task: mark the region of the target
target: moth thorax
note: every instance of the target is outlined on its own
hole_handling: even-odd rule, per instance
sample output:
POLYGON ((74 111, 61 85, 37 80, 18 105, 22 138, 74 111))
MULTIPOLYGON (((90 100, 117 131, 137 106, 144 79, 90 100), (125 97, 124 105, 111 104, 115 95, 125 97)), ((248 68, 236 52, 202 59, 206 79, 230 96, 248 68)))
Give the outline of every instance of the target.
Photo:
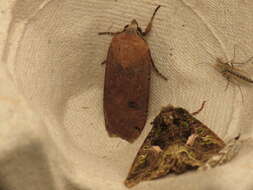
POLYGON ((163 112, 162 115, 163 122, 167 125, 174 123, 173 122, 174 117, 173 116, 173 112, 163 112))
POLYGON ((162 113, 167 112, 171 112, 175 109, 172 105, 168 105, 164 107, 163 106, 161 111, 162 113))
POLYGON ((217 60, 217 62, 214 67, 217 71, 222 72, 223 72, 228 69, 230 68, 230 67, 229 63, 227 63, 221 62, 217 60))
POLYGON ((135 32, 135 34, 138 30, 138 24, 136 20, 134 18, 129 25, 125 28, 125 31, 128 32, 132 33, 135 32))

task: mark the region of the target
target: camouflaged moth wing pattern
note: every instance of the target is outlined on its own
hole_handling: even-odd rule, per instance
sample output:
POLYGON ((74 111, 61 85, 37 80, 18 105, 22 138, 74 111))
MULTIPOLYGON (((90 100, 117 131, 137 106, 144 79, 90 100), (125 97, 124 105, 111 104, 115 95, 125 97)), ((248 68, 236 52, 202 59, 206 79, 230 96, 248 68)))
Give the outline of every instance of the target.
POLYGON ((226 163, 230 161, 235 158, 238 154, 240 150, 242 145, 242 141, 238 138, 240 138, 240 135, 238 135, 238 136, 234 138, 229 140, 226 144, 226 146, 220 151, 216 154, 211 157, 205 164, 198 168, 198 170, 207 170, 215 167, 226 163))
POLYGON ((198 120, 191 115, 188 111, 182 108, 176 108, 170 105, 163 108, 159 115, 152 121, 153 127, 140 149, 132 165, 126 180, 125 181, 125 185, 130 188, 142 181, 155 179, 172 173, 179 174, 203 165, 206 161, 221 150, 226 144, 213 132, 198 120))

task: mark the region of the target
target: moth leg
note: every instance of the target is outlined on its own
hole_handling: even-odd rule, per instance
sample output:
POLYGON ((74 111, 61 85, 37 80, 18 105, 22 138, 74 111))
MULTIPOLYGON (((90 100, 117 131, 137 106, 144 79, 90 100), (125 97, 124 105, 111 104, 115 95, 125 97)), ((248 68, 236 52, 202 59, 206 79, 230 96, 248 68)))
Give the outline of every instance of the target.
POLYGON ((231 60, 231 68, 234 69, 234 64, 231 60))
POLYGON ((227 76, 225 72, 223 72, 223 76, 227 79, 227 84, 225 90, 225 92, 228 88, 230 82, 239 88, 242 100, 243 103, 244 101, 244 99, 241 87, 239 87, 241 86, 236 83, 231 81, 229 76, 228 74, 227 76))
POLYGON ((251 62, 252 63, 253 56, 251 57, 247 60, 243 63, 247 63, 251 62))
POLYGON ((228 88, 229 84, 230 81, 227 77, 227 83, 225 88, 225 92, 228 88))
POLYGON ((242 100, 242 103, 244 103, 244 99, 241 87, 239 85, 235 84, 238 88, 239 88, 242 100))
POLYGON ((236 43, 234 46, 233 57, 231 61, 231 64, 234 63, 235 58, 236 54, 236 43))
POLYGON ((251 62, 252 64, 253 57, 253 56, 251 57, 244 62, 233 62, 233 64, 246 64, 251 62))
POLYGON ((235 61, 236 51, 236 45, 234 45, 234 49, 232 61, 231 59, 230 63, 233 70, 235 62, 234 59, 235 61))
POLYGON ((99 32, 98 35, 112 35, 112 36, 122 33, 120 32, 99 32))
POLYGON ((242 100, 242 103, 244 103, 244 99, 241 87, 239 87, 241 86, 236 83, 231 81, 229 81, 239 88, 242 100))
POLYGON ((206 101, 203 101, 201 107, 196 111, 190 114, 195 115, 196 115, 200 113, 203 109, 205 105, 206 101))
POLYGON ((234 45, 234 51, 233 60, 232 58, 231 63, 236 64, 246 64, 252 61, 253 57, 252 55, 250 58, 243 62, 235 62, 234 59, 235 61, 236 47, 238 46, 234 45))
POLYGON ((151 56, 150 54, 150 56, 152 67, 157 74, 162 78, 165 80, 168 80, 167 77, 166 77, 159 71, 155 65, 151 56))
POLYGON ((235 140, 239 140, 241 135, 241 133, 240 133, 233 139, 235 140))
POLYGON ((152 26, 152 23, 156 14, 158 10, 161 6, 160 5, 158 6, 157 7, 154 12, 145 30, 142 34, 144 36, 148 34, 151 30, 152 26))
POLYGON ((227 83, 225 88, 225 92, 228 88, 229 84, 230 81, 231 83, 230 78, 227 74, 226 76, 226 73, 223 73, 223 76, 227 79, 227 83))

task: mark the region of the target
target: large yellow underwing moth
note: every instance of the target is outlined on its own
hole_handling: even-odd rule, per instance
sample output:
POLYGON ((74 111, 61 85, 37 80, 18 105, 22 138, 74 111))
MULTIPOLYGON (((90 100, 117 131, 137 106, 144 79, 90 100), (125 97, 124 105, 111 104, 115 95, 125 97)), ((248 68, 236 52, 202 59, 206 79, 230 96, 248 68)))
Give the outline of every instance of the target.
POLYGON ((131 24, 125 26, 123 30, 119 32, 102 32, 98 35, 113 35, 112 41, 109 48, 106 60, 102 63, 106 64, 104 88, 104 112, 106 128, 109 136, 116 136, 126 140, 132 142, 138 137, 143 129, 146 122, 148 109, 150 81, 150 75, 151 67, 153 67, 157 74, 166 80, 168 79, 160 73, 155 66, 147 43, 143 37, 149 33, 151 29, 154 17, 160 6, 158 6, 155 10, 151 19, 144 32, 143 33, 136 20, 132 20, 131 24))
POLYGON ((152 123, 153 127, 139 150, 130 170, 126 180, 125 181, 125 185, 130 188, 142 181, 155 179, 172 173, 179 174, 192 169, 196 169, 201 166, 214 155, 216 155, 226 144, 212 131, 193 116, 200 112, 204 104, 202 106, 198 111, 191 114, 185 109, 178 107, 168 106, 163 108, 159 114, 152 123))

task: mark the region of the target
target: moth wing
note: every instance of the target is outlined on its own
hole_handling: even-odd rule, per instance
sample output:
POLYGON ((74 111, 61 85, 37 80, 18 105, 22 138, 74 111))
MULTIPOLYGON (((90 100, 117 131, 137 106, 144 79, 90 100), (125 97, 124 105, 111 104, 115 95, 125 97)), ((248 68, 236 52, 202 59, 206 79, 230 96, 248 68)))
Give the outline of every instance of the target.
MULTIPOLYGON (((110 136, 118 136, 130 142, 134 141, 140 134, 145 124, 147 117, 149 96, 151 61, 152 61, 149 50, 143 53, 138 49, 134 52, 128 55, 126 51, 122 52, 122 45, 120 44, 114 45, 114 47, 109 49, 106 63, 106 67, 104 87, 104 111, 106 128, 110 136), (118 58, 120 54, 124 54, 123 56, 129 59, 118 58)), ((132 48, 129 44, 128 51, 132 48)))
POLYGON ((132 187, 142 181, 154 179, 167 175, 172 172, 179 174, 184 172, 191 168, 196 168, 200 166, 212 156, 222 149, 225 145, 223 141, 212 131, 206 126, 194 117, 187 111, 181 108, 174 108, 170 106, 168 110, 159 114, 152 123, 153 123, 153 127, 139 150, 136 156, 124 184, 128 187, 132 187), (193 134, 197 136, 198 139, 191 145, 187 145, 187 141, 193 134))
POLYGON ((238 83, 246 80, 242 78, 245 78, 249 80, 253 80, 251 79, 252 77, 251 78, 252 74, 251 72, 251 75, 249 71, 252 69, 250 69, 246 70, 245 68, 243 69, 237 66, 235 67, 234 67, 232 71, 236 74, 242 77, 239 77, 235 75, 231 75, 231 77, 233 80, 233 82, 240 84, 238 83))

